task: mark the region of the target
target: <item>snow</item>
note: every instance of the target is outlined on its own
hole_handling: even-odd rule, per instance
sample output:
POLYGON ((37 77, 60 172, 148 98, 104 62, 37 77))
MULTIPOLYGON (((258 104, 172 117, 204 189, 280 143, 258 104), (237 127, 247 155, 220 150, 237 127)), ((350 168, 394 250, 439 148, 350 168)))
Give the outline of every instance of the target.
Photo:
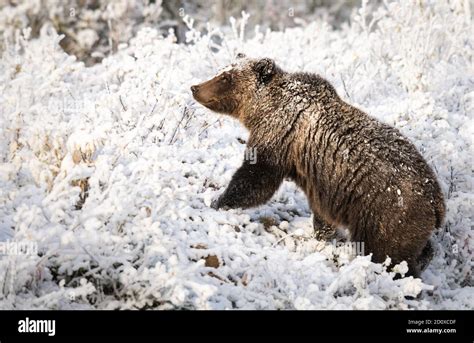
MULTIPOLYGON (((144 28, 127 44, 121 44, 117 52, 90 68, 64 53, 59 46, 60 36, 46 26, 38 39, 27 39, 28 32, 6 47, 0 65, 0 242, 35 243, 37 253, 0 255, 0 309, 8 309, 332 309, 473 309, 474 289, 472 279, 474 191, 472 174, 474 89, 472 21, 466 3, 427 2, 422 4, 406 2, 388 4, 369 14, 363 8, 353 16, 352 24, 335 31, 321 20, 280 32, 258 32, 247 40, 236 19, 229 34, 213 27, 206 35, 189 28, 187 44, 177 44, 174 36, 162 37, 153 28, 144 28), (303 193, 286 181, 269 203, 256 209, 216 211, 209 207, 211 201, 223 191, 244 156, 246 130, 232 119, 214 114, 194 102, 188 87, 207 79, 235 61, 237 51, 252 57, 273 57, 284 70, 316 72, 330 80, 343 98, 383 121, 400 129, 419 149, 437 174, 447 201, 447 226, 433 235, 435 256, 420 280, 409 277, 398 278, 383 264, 371 263, 371 256, 354 256, 347 247, 319 241, 313 237, 311 214, 303 193), (220 48, 216 49, 215 37, 224 37, 220 48)), ((403 276, 408 269, 405 262, 394 269, 403 276)), ((96 38, 85 32, 86 44, 92 44, 96 38)))

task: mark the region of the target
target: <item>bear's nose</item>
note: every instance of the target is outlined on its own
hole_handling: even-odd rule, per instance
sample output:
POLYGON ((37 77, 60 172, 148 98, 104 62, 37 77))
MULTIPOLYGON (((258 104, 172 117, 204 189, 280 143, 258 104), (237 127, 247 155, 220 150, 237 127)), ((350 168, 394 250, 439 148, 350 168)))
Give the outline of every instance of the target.
POLYGON ((197 85, 193 85, 192 87, 191 85, 191 90, 193 94, 197 92, 199 88, 197 85))

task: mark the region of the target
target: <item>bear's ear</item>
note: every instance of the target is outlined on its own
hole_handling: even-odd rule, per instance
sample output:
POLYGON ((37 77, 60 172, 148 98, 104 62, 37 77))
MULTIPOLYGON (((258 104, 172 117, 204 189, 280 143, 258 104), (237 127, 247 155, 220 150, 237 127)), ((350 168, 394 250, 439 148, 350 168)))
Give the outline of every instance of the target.
POLYGON ((275 63, 272 59, 266 58, 264 58, 255 63, 253 70, 257 73, 257 78, 261 83, 265 84, 269 82, 272 78, 275 73, 275 63))

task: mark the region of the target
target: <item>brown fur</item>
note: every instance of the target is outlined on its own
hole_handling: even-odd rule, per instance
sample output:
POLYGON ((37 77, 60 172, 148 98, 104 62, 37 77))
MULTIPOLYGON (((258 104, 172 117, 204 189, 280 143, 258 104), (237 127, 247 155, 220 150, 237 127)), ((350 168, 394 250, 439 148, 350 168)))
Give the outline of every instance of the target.
POLYGON ((192 87, 193 95, 197 101, 214 111, 234 116, 251 132, 247 146, 257 152, 257 164, 245 160, 235 174, 226 190, 213 204, 213 208, 247 208, 261 205, 270 199, 285 178, 290 178, 305 192, 314 215, 314 225, 320 239, 331 239, 334 235, 334 227, 341 226, 349 229, 352 241, 365 242, 365 253, 373 253, 374 262, 383 262, 388 255, 395 264, 406 259, 412 275, 418 275, 427 262, 423 252, 432 253, 429 238, 433 230, 442 224, 445 212, 443 196, 434 173, 414 146, 396 129, 380 122, 342 100, 329 82, 315 74, 283 72, 271 59, 254 60, 243 57, 227 71, 206 82, 192 87))

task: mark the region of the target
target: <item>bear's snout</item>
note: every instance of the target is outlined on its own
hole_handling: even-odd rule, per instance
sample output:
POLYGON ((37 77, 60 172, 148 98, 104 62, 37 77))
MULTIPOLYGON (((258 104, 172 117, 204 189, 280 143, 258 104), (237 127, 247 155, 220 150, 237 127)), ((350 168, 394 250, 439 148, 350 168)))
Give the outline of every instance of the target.
POLYGON ((193 98, 198 102, 207 108, 215 112, 229 114, 233 112, 236 107, 236 102, 233 97, 232 92, 232 88, 230 82, 221 75, 199 84, 193 85, 190 88, 193 98))
POLYGON ((194 85, 190 87, 193 94, 194 94, 198 91, 199 87, 198 85, 194 85))

